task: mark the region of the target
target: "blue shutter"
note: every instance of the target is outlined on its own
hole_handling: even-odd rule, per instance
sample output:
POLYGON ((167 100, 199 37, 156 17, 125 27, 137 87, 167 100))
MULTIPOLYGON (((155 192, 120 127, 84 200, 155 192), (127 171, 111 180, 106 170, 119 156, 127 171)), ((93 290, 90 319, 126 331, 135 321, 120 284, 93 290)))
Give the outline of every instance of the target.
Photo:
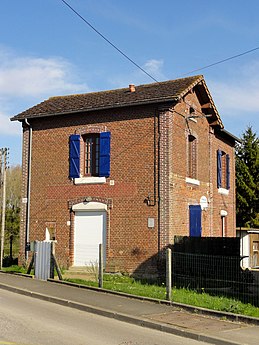
POLYGON ((201 237, 202 228, 201 223, 201 206, 199 205, 190 205, 189 208, 189 212, 190 232, 190 236, 193 237, 201 237))
POLYGON ((79 178, 80 176, 80 135, 71 135, 69 138, 69 177, 72 178, 79 178))
POLYGON ((217 188, 221 188, 222 182, 222 154, 221 150, 217 150, 217 188))
POLYGON ((230 187, 230 157, 228 153, 226 156, 226 187, 229 191, 230 187))
POLYGON ((100 134, 100 146, 99 165, 99 176, 104 177, 109 177, 110 175, 110 143, 111 133, 109 132, 103 132, 101 133, 100 134))

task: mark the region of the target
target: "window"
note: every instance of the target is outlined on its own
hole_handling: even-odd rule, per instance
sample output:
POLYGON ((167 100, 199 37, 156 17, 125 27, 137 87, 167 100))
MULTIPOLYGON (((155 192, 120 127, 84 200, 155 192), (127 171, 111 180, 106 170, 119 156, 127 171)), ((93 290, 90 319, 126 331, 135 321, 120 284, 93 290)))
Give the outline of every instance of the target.
POLYGON ((110 177, 110 132, 102 132, 100 133, 88 134, 81 136, 77 134, 75 135, 71 135, 69 141, 69 178, 79 178, 83 176, 87 176, 110 177))
POLYGON ((220 150, 218 150, 217 153, 217 188, 223 188, 229 190, 230 188, 230 159, 229 155, 224 152, 220 150))
POLYGON ((193 135, 189 135, 188 138, 188 177, 193 179, 197 179, 197 140, 193 135))
POLYGON ((84 146, 84 176, 99 176, 99 164, 100 144, 99 146, 100 141, 99 134, 94 134, 96 135, 89 135, 83 136, 84 146))
POLYGON ((221 233, 222 237, 226 237, 227 221, 227 217, 225 216, 221 216, 221 233))

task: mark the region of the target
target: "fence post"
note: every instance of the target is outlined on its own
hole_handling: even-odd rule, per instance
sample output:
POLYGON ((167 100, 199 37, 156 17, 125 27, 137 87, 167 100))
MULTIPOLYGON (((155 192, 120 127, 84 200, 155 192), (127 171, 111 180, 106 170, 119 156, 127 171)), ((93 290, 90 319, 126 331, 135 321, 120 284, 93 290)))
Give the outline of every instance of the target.
POLYGON ((101 244, 99 244, 99 267, 98 282, 98 286, 101 288, 103 288, 103 245, 101 244))
POLYGON ((172 283, 171 276, 172 278, 171 259, 171 249, 169 248, 167 248, 166 253, 166 299, 170 301, 171 301, 172 283))
POLYGON ((53 279, 54 279, 54 261, 53 256, 55 256, 55 243, 53 242, 51 242, 51 248, 50 263, 50 278, 53 279))

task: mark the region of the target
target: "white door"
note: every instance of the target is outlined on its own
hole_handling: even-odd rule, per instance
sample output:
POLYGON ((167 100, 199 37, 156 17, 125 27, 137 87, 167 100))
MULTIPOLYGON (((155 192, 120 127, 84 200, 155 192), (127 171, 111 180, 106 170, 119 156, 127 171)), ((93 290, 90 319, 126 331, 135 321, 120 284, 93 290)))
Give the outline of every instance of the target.
POLYGON ((74 243, 74 266, 89 266, 95 264, 99 261, 99 244, 103 244, 104 263, 105 263, 106 241, 106 212, 98 211, 79 211, 75 213, 75 220, 74 243))

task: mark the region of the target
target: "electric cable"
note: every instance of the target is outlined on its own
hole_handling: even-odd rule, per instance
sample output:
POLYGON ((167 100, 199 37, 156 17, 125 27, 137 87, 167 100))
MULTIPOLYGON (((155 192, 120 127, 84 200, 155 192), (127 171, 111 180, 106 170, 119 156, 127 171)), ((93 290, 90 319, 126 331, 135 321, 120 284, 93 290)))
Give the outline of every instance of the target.
MULTIPOLYGON (((113 43, 103 34, 98 30, 65 0, 61 0, 68 8, 86 24, 119 53, 131 63, 145 74, 155 82, 160 84, 160 82, 142 67, 132 59, 125 53, 113 43)), ((210 64, 190 71, 180 75, 176 78, 180 78, 182 77, 211 67, 228 61, 237 58, 255 51, 259 49, 259 47, 257 47, 246 51, 224 59, 210 64)), ((205 115, 196 108, 194 108, 194 109, 203 116, 205 115)), ((191 105, 186 102, 183 98, 183 101, 186 105, 190 106, 191 105)))
POLYGON ((210 64, 193 70, 187 72, 176 77, 179 78, 188 75, 192 74, 192 73, 200 71, 211 67, 228 61, 242 56, 248 54, 257 50, 259 50, 259 47, 257 47, 249 50, 235 55, 224 59, 210 64))
MULTIPOLYGON (((65 0, 61 0, 62 2, 82 20, 93 30, 101 37, 110 45, 128 60, 144 73, 154 81, 158 83, 160 82, 155 78, 143 68, 139 65, 125 53, 120 49, 113 43, 103 34, 98 30, 88 21, 77 11, 69 4, 65 0)), ((259 50, 259 46, 254 48, 246 51, 226 58, 210 64, 190 71, 180 75, 175 78, 179 78, 190 74, 196 72, 206 69, 211 67, 228 61, 242 56, 248 54, 257 50, 259 50)))
POLYGON ((88 21, 81 15, 71 6, 64 0, 60 0, 68 7, 81 19, 93 30, 101 37, 110 45, 115 49, 128 60, 144 73, 154 81, 158 83, 160 82, 156 79, 139 65, 121 50, 99 31, 88 21))

